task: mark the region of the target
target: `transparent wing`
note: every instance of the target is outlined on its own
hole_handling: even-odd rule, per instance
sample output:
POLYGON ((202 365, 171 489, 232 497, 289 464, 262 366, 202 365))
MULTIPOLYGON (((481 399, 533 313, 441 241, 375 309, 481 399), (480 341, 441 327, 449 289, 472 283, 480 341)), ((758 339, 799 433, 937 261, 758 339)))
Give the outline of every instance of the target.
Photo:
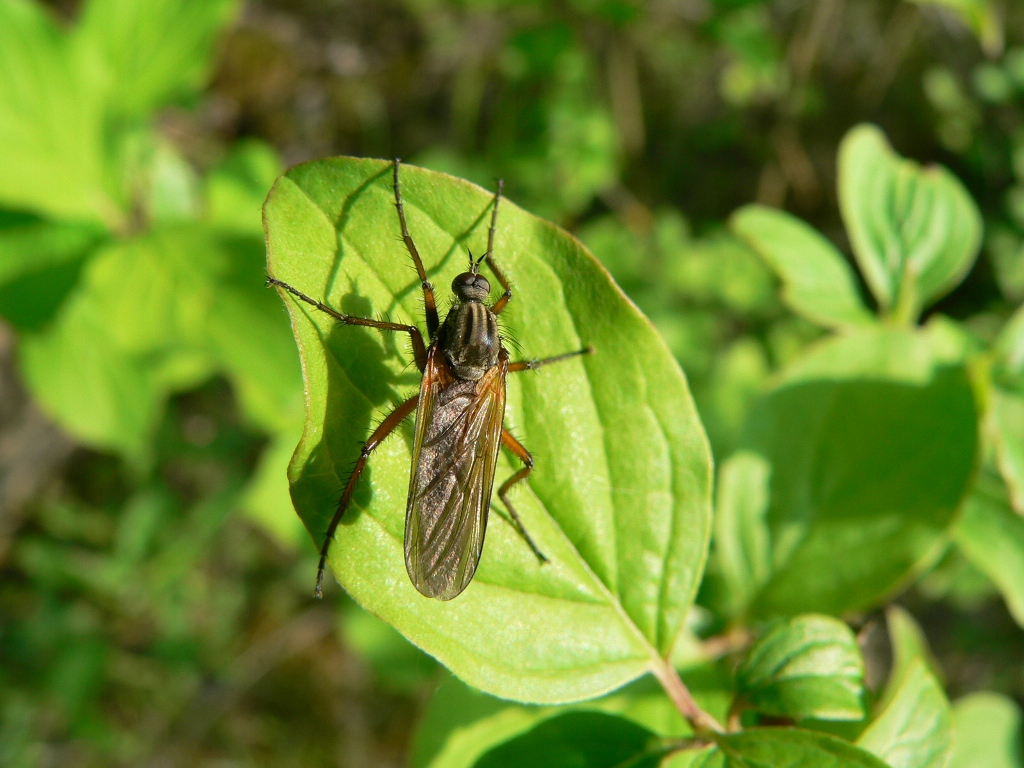
POLYGON ((505 403, 505 380, 508 364, 507 356, 503 351, 498 364, 476 382, 454 378, 442 351, 431 347, 422 380, 415 429, 415 438, 405 532, 405 552, 407 569, 412 582, 423 595, 449 601, 462 592, 473 578, 481 555, 500 442, 505 403))

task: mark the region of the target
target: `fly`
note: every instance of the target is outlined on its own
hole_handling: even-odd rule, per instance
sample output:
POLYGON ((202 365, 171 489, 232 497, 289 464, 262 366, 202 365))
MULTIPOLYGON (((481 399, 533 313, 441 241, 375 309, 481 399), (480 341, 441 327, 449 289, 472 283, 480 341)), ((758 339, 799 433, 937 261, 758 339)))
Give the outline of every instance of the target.
POLYGON ((486 253, 475 261, 470 254, 469 269, 453 280, 454 303, 441 324, 433 291, 406 222, 399 181, 400 161, 394 160, 393 185, 402 238, 416 268, 421 284, 430 343, 426 345, 418 327, 347 315, 329 307, 276 278, 268 277, 267 285, 275 285, 344 324, 371 327, 384 331, 409 333, 416 365, 422 374, 419 392, 394 409, 369 436, 343 491, 321 547, 315 594, 321 598, 324 573, 330 545, 370 454, 412 413, 416 413, 404 542, 405 560, 409 577, 417 590, 425 596, 449 601, 460 594, 472 580, 480 560, 491 501, 498 455, 503 445, 525 464, 499 487, 498 494, 509 513, 511 523, 541 563, 547 561, 528 534, 507 495, 511 487, 529 477, 535 463, 526 448, 504 427, 507 373, 529 370, 593 351, 587 348, 540 360, 510 362, 496 319, 511 300, 512 288, 492 256, 502 184, 499 180, 494 200, 486 253), (485 262, 504 292, 493 304, 487 304, 492 286, 479 270, 485 262))

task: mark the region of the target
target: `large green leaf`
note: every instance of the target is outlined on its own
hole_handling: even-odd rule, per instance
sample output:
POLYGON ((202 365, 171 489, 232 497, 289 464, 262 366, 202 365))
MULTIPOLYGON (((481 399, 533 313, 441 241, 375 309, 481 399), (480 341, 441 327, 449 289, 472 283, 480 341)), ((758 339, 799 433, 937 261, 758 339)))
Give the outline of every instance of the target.
POLYGON ((951 768, 1021 768, 1024 764, 1024 718, 1017 703, 1005 696, 990 692, 968 694, 953 704, 953 720, 955 732, 955 741, 951 768))
POLYGON ((767 714, 796 719, 814 718, 828 720, 861 720, 864 715, 861 699, 863 686, 864 665, 854 635, 846 624, 830 617, 817 615, 803 615, 775 625, 754 644, 736 671, 737 694, 744 704, 767 714))
MULTIPOLYGON (((404 508, 410 461, 410 433, 406 429, 375 453, 331 551, 331 568, 354 598, 474 685, 507 698, 543 702, 561 702, 595 696, 653 669, 662 673, 703 570, 710 524, 711 456, 683 376, 653 328, 625 298, 596 261, 569 234, 503 202, 494 254, 514 283, 515 297, 501 318, 508 335, 516 337, 526 357, 543 357, 593 344, 595 354, 510 378, 506 421, 537 457, 536 471, 515 495, 519 515, 550 562, 542 566, 503 518, 492 518, 478 575, 463 595, 447 604, 422 597, 407 579, 403 557, 404 508)), ((336 158, 295 167, 276 184, 265 206, 270 273, 348 313, 413 322, 421 317, 420 287, 398 236, 389 162, 336 158)), ((307 426, 290 468, 293 502, 319 545, 349 469, 374 421, 419 386, 404 339, 336 324, 306 304, 287 301, 301 353, 307 394, 307 426)), ((466 268, 466 247, 483 253, 492 195, 464 181, 409 167, 402 175, 409 225, 445 307, 450 280, 466 268)), ((502 457, 498 479, 514 472, 514 464, 502 457)))
POLYGON ((1011 614, 1020 625, 1024 627, 1024 519, 1010 508, 1007 492, 999 477, 987 470, 979 475, 978 481, 966 503, 955 531, 955 539, 960 549, 977 568, 988 576, 999 589, 1011 614))
POLYGON ((87 82, 89 69, 41 5, 30 0, 0 0, 0 179, 0 205, 41 212, 50 216, 101 221, 111 225, 120 223, 122 217, 104 189, 102 101, 87 82))
POLYGON ((815 323, 828 327, 839 327, 869 323, 874 319, 861 300, 853 271, 842 255, 823 235, 802 221, 785 212, 758 205, 749 205, 734 213, 730 221, 731 228, 766 261, 783 283, 783 299, 792 310, 815 323))
POLYGON ((945 768, 951 758, 952 742, 952 719, 950 707, 942 688, 929 667, 929 651, 923 644, 923 635, 910 616, 901 609, 892 606, 887 613, 894 658, 893 669, 872 721, 856 741, 858 745, 885 760, 891 768, 945 768))
POLYGON ((921 310, 957 286, 970 269, 981 245, 982 221, 976 205, 958 179, 940 165, 924 168, 895 154, 878 127, 863 124, 849 131, 840 148, 838 189, 841 210, 858 263, 881 308, 898 313, 905 320, 914 320, 921 310))
POLYGON ((77 30, 79 43, 91 49, 95 55, 109 109, 116 115, 135 118, 145 117, 155 108, 198 92, 203 85, 211 66, 214 43, 219 32, 237 9, 237 0, 90 0, 84 8, 77 30))
POLYGON ((974 464, 976 436, 976 410, 966 371, 959 363, 947 361, 930 331, 902 331, 878 327, 828 339, 784 372, 777 384, 754 408, 746 428, 745 448, 763 456, 772 465, 769 522, 773 552, 773 575, 752 605, 763 615, 820 612, 835 614, 874 606, 936 554, 968 485, 974 464))
POLYGON ((717 747, 701 759, 694 763, 695 768, 888 768, 886 764, 873 755, 858 748, 850 743, 826 734, 792 728, 752 728, 737 733, 727 734, 716 737, 717 747))

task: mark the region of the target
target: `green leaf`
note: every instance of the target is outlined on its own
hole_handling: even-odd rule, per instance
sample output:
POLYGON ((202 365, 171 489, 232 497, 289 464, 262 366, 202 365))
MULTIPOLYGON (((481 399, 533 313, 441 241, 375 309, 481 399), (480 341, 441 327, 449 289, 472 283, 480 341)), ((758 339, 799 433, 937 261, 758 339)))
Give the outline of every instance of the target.
POLYGON ((976 205, 958 179, 942 166, 923 167, 894 153, 881 130, 868 124, 853 128, 842 141, 839 157, 839 197, 841 211, 859 266, 882 309, 908 322, 915 321, 920 311, 958 285, 970 269, 981 245, 982 221, 976 205))
POLYGON ((771 576, 771 545, 769 528, 765 518, 769 507, 769 497, 771 466, 759 455, 741 451, 731 457, 720 467, 714 519, 713 550, 718 572, 722 578, 730 615, 737 616, 747 609, 752 599, 771 576))
POLYGON ((1024 384, 1024 305, 1014 313, 1000 332, 995 345, 998 366, 1000 374, 1008 379, 1008 385, 1012 386, 1017 383, 1024 384))
POLYGON ((1024 514, 1024 307, 1017 310, 1002 330, 994 346, 995 358, 992 375, 992 385, 989 391, 989 434, 994 444, 996 462, 1009 490, 1012 504, 1018 514, 1024 514))
POLYGON ((951 768, 1021 768, 1024 764, 1024 718, 1017 703, 1005 696, 990 692, 968 694, 954 703, 952 712, 955 732, 954 748, 951 768))
POLYGON ((989 411, 990 432, 994 443, 996 460, 1001 474, 1008 488, 1013 508, 1020 514, 1024 514, 1024 391, 1008 391, 995 384, 989 391, 989 411))
POLYGON ((528 732, 490 750, 475 763, 476 768, 517 768, 526 765, 542 768, 563 768, 567 766, 582 768, 619 768, 627 764, 630 768, 656 768, 670 749, 656 739, 653 733, 624 718, 597 712, 570 712, 540 723, 528 732))
POLYGON ((225 271, 218 275, 206 330, 206 339, 219 366, 233 384, 245 415, 254 425, 270 433, 294 435, 300 431, 303 418, 303 394, 300 363, 287 320, 276 296, 265 288, 265 250, 261 243, 250 238, 228 239, 217 238, 216 245, 225 254, 225 271))
MULTIPOLYGON (((676 739, 692 735, 692 730, 652 678, 642 678, 604 697, 561 707, 546 707, 515 704, 485 694, 449 676, 440 686, 428 706, 415 736, 410 759, 411 768, 470 768, 482 754, 498 745, 525 733, 543 721, 571 711, 599 712, 621 716, 662 737, 676 739)), ((703 710, 720 719, 725 718, 732 695, 730 677, 717 666, 707 665, 680 673, 683 680, 703 710)))
MULTIPOLYGON (((89 259, 78 284, 51 326, 24 338, 23 361, 27 383, 53 418, 83 442, 133 455, 144 454, 168 393, 196 385, 221 369, 235 385, 244 414, 257 426, 271 433, 299 434, 302 410, 302 390, 298 360, 285 317, 275 296, 263 288, 263 247, 255 240, 225 241, 203 226, 187 225, 161 228, 139 237, 106 245, 89 259)), ((276 513, 291 515, 289 503, 276 513)))
POLYGON ((737 694, 744 703, 766 714, 797 719, 858 720, 865 716, 861 700, 863 684, 864 666, 855 637, 845 623, 827 616, 803 615, 775 625, 754 644, 736 671, 737 694))
POLYGON ((281 162, 276 152, 271 146, 257 140, 243 140, 235 145, 221 162, 210 174, 207 181, 207 201, 209 222, 215 227, 234 233, 263 237, 262 205, 275 180, 282 172, 281 162))
POLYGON ((92 250, 104 237, 104 232, 98 227, 40 221, 33 221, 0 229, 0 314, 19 330, 38 330, 54 316, 62 303, 77 283, 84 261, 92 250))
POLYGON ((0 205, 35 211, 54 217, 98 221, 117 227, 123 217, 104 189, 103 120, 101 99, 88 86, 85 64, 41 5, 29 0, 1 0, 0 5, 0 169, 0 205))
POLYGON ((906 613, 898 609, 890 609, 888 616, 894 652, 894 667, 873 720, 857 740, 857 745, 884 759, 891 768, 944 768, 949 762, 952 745, 952 724, 950 708, 941 686, 929 669, 926 648, 921 644, 923 636, 906 613))
MULTIPOLYGON (((653 669, 663 670, 702 573, 710 525, 710 455, 684 378, 658 335, 574 238, 508 203, 502 204, 494 253, 515 286, 515 297, 500 319, 532 358, 594 345, 595 354, 508 379, 507 422, 537 458, 536 470, 515 494, 518 513, 549 562, 542 567, 505 519, 493 516, 477 577, 461 597, 446 603, 423 598, 407 579, 403 558, 404 505, 409 477, 410 434, 407 429, 376 452, 331 550, 331 567, 349 594, 473 685, 511 699, 556 703, 596 696, 653 669)), ((383 313, 407 323, 421 318, 421 296, 400 238, 393 204, 390 163, 336 157, 299 166, 278 181, 265 206, 270 273, 348 313, 369 316, 383 313)), ((306 429, 290 468, 293 502, 317 541, 323 537, 362 437, 391 405, 415 392, 418 378, 401 352, 407 342, 369 329, 341 327, 307 305, 288 300, 308 392, 306 429)), ((466 268, 465 248, 483 253, 493 195, 464 181, 411 167, 402 176, 410 229, 444 305, 450 280, 466 268)), ((511 475, 515 466, 504 456, 499 462, 498 479, 511 475)))
POLYGON ((983 471, 966 503, 955 531, 955 542, 973 565, 987 575, 999 589, 1011 614, 1020 626, 1024 626, 1024 519, 1010 508, 1005 487, 998 477, 993 477, 991 472, 983 471))
POLYGON ((766 261, 783 283, 783 300, 797 314, 825 327, 840 327, 870 323, 874 319, 861 300, 852 269, 839 251, 819 232, 790 214, 759 205, 749 205, 735 212, 730 219, 730 227, 766 261))
POLYGON ((237 0, 151 0, 141 3, 136 0, 88 0, 76 31, 79 44, 90 48, 94 54, 110 110, 116 115, 132 118, 146 117, 153 109, 194 95, 202 88, 210 70, 215 42, 220 31, 234 15, 238 6, 237 0))
POLYGON ((93 294, 83 293, 73 297, 62 307, 53 324, 45 333, 23 333, 19 341, 19 365, 26 384, 36 400, 47 414, 76 438, 88 444, 137 456, 144 453, 155 428, 163 400, 163 390, 148 368, 122 350, 110 334, 103 309, 93 294))
POLYGON ((976 415, 972 391, 964 366, 949 361, 927 331, 905 331, 876 327, 823 341, 785 371, 778 382, 753 408, 742 446, 766 459, 772 466, 769 513, 774 567, 772 577, 753 603, 757 612, 765 616, 817 612, 836 614, 873 607, 936 556, 968 486, 975 461, 976 415))
POLYGON ((295 514, 289 493, 287 470, 301 426, 292 433, 284 432, 274 436, 261 455, 243 499, 243 508, 250 518, 261 526, 283 547, 293 552, 297 546, 305 546, 309 535, 295 514))
POLYGON ((694 765, 700 768, 775 768, 784 766, 798 768, 889 768, 883 761, 847 742, 826 734, 792 728, 751 728, 738 733, 717 735, 715 739, 718 747, 694 765))
MULTIPOLYGON (((943 676, 941 669, 930 648, 925 634, 911 614, 899 605, 893 604, 886 608, 886 621, 892 649, 892 668, 890 672, 890 681, 897 681, 907 670, 914 659, 921 659, 926 665, 930 673, 941 683, 943 676)), ((879 708, 884 707, 892 693, 897 689, 894 685, 890 685, 879 701, 879 708)))

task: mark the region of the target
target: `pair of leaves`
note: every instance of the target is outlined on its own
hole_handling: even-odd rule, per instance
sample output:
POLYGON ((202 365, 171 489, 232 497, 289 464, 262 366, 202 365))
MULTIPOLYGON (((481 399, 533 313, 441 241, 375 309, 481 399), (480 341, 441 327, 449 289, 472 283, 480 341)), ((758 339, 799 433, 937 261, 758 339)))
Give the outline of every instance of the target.
MULTIPOLYGON (((971 268, 981 243, 982 225, 979 211, 962 184, 942 166, 924 168, 895 154, 878 128, 864 124, 848 132, 840 147, 838 181, 840 207, 857 263, 881 310, 907 323, 915 320, 923 309, 957 286, 971 268)), ((858 326, 873 321, 859 294, 856 278, 842 254, 818 232, 787 213, 755 205, 740 209, 731 219, 733 230, 763 257, 783 282, 783 299, 795 312, 820 325, 835 328, 858 326)))
POLYGON ((722 466, 716 525, 716 563, 730 595, 722 609, 734 617, 749 614, 766 617, 814 611, 836 614, 873 607, 932 559, 945 542, 944 537, 971 479, 974 464, 977 416, 967 372, 948 349, 940 324, 921 330, 896 330, 874 325, 823 341, 783 372, 777 382, 753 407, 741 443, 743 451, 722 466))
MULTIPOLYGON (((535 473, 514 492, 518 513, 549 562, 541 566, 506 520, 492 517, 478 575, 464 594, 450 603, 428 600, 415 591, 404 572, 402 546, 410 454, 408 430, 375 452, 332 547, 330 566, 349 594, 476 687, 522 701, 561 702, 596 696, 666 663, 702 574, 710 521, 710 454, 683 376, 653 328, 625 298, 596 261, 569 235, 507 203, 501 204, 494 255, 514 284, 515 297, 501 317, 508 336, 517 338, 527 357, 541 357, 593 345, 595 354, 509 378, 506 422, 537 458, 535 473)), ((386 313, 395 321, 417 322, 421 308, 419 286, 397 231, 389 162, 336 158, 294 168, 276 184, 265 207, 270 273, 343 311, 363 317, 386 313)), ((337 326, 328 316, 289 299, 308 395, 306 428, 290 468, 293 502, 315 540, 321 542, 351 464, 374 420, 415 391, 419 380, 400 351, 406 343, 373 330, 337 326)), ((466 267, 466 249, 483 252, 493 195, 465 182, 411 167, 403 169, 402 186, 411 231, 444 306, 448 283, 466 267)), ((512 462, 499 461, 499 480, 515 471, 512 462)))

